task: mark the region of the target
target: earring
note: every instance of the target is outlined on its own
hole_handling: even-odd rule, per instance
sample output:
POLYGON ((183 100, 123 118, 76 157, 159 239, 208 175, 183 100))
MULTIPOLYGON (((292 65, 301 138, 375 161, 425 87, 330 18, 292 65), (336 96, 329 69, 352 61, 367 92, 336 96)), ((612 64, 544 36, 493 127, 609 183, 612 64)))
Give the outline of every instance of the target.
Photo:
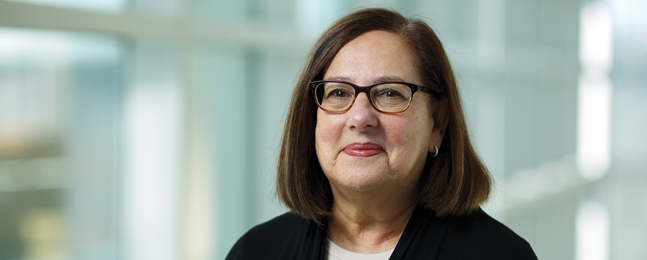
POLYGON ((434 144, 435 152, 432 156, 433 157, 437 157, 439 152, 438 147, 435 145, 434 144))

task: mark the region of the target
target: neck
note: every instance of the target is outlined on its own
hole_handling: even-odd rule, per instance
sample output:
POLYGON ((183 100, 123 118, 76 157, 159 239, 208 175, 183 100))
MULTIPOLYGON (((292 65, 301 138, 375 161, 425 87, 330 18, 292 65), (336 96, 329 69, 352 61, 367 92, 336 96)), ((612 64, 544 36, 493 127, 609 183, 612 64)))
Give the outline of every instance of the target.
POLYGON ((329 218, 327 235, 330 240, 341 247, 354 252, 363 253, 380 253, 394 248, 405 228, 417 204, 416 193, 395 195, 383 192, 376 194, 355 194, 341 193, 333 188, 334 201, 331 214, 329 218))

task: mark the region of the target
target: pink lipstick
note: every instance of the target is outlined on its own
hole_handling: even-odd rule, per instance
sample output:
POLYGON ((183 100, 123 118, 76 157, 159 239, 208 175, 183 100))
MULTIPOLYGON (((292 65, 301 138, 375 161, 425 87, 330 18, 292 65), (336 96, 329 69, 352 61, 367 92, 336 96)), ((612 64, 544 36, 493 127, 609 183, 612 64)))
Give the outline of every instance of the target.
POLYGON ((349 155, 359 157, 368 157, 376 155, 385 152, 383 148, 380 145, 372 143, 368 142, 370 143, 355 143, 347 145, 342 151, 349 155))

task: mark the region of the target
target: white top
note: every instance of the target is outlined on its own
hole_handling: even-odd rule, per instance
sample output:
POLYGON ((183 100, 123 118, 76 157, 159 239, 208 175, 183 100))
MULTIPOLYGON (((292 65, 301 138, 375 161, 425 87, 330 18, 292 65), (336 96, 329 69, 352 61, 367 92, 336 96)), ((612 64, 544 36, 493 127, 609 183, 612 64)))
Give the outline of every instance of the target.
POLYGON ((331 240, 327 239, 326 248, 326 260, 388 260, 394 249, 389 250, 381 253, 373 254, 365 254, 352 252, 345 249, 335 244, 331 240))

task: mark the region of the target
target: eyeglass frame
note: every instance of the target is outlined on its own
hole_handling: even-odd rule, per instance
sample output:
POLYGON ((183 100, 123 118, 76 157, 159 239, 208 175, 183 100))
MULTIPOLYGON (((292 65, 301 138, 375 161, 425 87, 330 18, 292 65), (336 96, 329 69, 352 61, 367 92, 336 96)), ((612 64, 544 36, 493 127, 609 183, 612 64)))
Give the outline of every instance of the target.
POLYGON ((394 114, 401 113, 407 110, 410 105, 414 95, 417 91, 421 91, 430 94, 436 98, 436 99, 440 99, 442 97, 442 93, 435 90, 430 87, 422 86, 416 84, 404 82, 400 82, 394 81, 376 83, 368 86, 359 86, 355 84, 344 81, 332 80, 318 80, 307 83, 312 91, 315 102, 319 108, 327 112, 334 113, 344 113, 350 110, 353 106, 356 99, 360 93, 365 93, 371 104, 376 111, 387 114, 394 114), (384 84, 401 84, 407 86, 411 89, 411 96, 407 105, 403 110, 395 112, 391 112, 383 111, 377 108, 371 96, 370 92, 374 87, 384 84), (355 94, 353 100, 348 108, 344 109, 346 110, 336 111, 328 110, 321 107, 317 98, 316 87, 322 83, 341 83, 346 84, 354 88, 355 94))

